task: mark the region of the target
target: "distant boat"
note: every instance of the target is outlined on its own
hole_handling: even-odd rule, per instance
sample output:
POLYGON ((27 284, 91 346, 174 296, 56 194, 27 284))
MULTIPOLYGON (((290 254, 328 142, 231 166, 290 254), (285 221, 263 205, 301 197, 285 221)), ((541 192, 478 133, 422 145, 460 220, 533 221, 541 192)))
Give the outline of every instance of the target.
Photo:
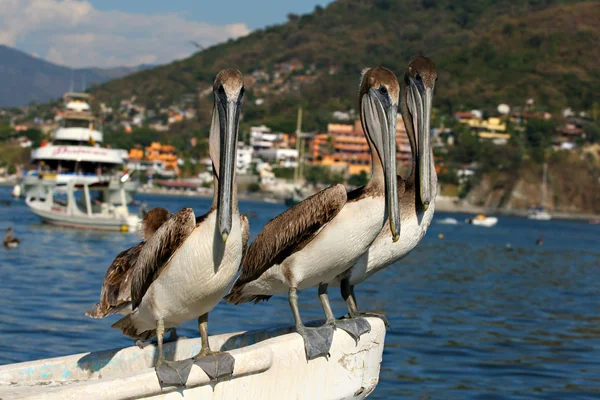
POLYGON ((437 223, 442 224, 454 225, 458 224, 458 221, 454 218, 444 218, 436 221, 437 223))
POLYGON ((141 220, 139 216, 129 214, 125 189, 122 185, 119 192, 121 201, 115 205, 109 184, 100 180, 91 183, 89 179, 83 180, 73 179, 66 184, 51 186, 47 186, 45 193, 27 196, 26 203, 32 212, 40 217, 44 223, 69 227, 121 231, 125 232, 138 230, 141 220))
POLYGON ((99 178, 105 181, 110 181, 110 197, 117 204, 120 200, 120 188, 124 185, 128 201, 131 201, 140 183, 129 178, 127 173, 125 178, 122 171, 125 163, 124 159, 127 155, 127 151, 103 146, 104 138, 101 128, 100 123, 92 112, 91 98, 90 94, 69 92, 64 95, 64 108, 59 111, 57 115, 61 121, 59 126, 53 132, 49 141, 44 140, 40 148, 32 149, 31 156, 32 169, 25 171, 20 183, 19 193, 26 197, 33 195, 46 193, 47 187, 59 184, 64 184, 75 178, 79 181, 86 180, 93 184, 99 178))
POLYGON ((530 209, 529 213, 528 218, 534 220, 551 220, 552 218, 550 214, 544 210, 545 199, 546 197, 547 173, 547 163, 544 163, 543 168, 543 175, 541 191, 541 207, 533 209, 530 209))
POLYGON ((12 192, 11 193, 12 197, 16 199, 20 198, 21 194, 21 186, 18 184, 16 184, 13 188, 12 192))
POLYGON ((483 214, 479 214, 474 218, 470 218, 465 221, 468 223, 474 225, 486 227, 492 227, 496 225, 498 221, 498 217, 490 217, 486 216, 483 214))

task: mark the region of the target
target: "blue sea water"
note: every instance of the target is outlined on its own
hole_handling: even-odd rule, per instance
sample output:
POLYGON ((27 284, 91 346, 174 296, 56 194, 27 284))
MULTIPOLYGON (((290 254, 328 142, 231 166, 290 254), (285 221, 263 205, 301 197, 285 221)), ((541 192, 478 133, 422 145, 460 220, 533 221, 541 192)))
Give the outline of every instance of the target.
MULTIPOLYGON (((502 216, 497 226, 486 228, 464 224, 448 225, 433 223, 426 237, 410 256, 376 275, 356 288, 361 309, 383 311, 393 325, 387 335, 379 385, 370 399, 600 399, 600 225, 566 221, 533 221, 502 216), (535 242, 541 236, 544 245, 538 247, 535 242), (505 250, 509 242, 513 251, 505 250)), ((87 231, 46 226, 28 211, 23 201, 13 201, 9 208, 0 204, 0 233, 13 226, 22 246, 13 250, 0 249, 0 364, 11 363, 131 345, 131 341, 109 325, 118 317, 107 320, 91 320, 83 313, 97 301, 105 272, 117 253, 139 241, 138 235, 87 231)), ((293 324, 286 296, 275 296, 267 303, 234 307, 221 302, 211 314, 210 334, 293 324)), ((152 207, 160 206, 174 211, 191 206, 200 215, 210 206, 210 200, 197 198, 137 195, 152 207)), ((253 238, 267 221, 285 209, 284 205, 241 201, 241 211, 249 214, 253 238)), ((300 292, 301 312, 305 320, 322 319, 322 312, 314 290, 300 292)), ((346 308, 333 287, 329 292, 336 315, 343 315, 346 308)), ((183 325, 179 333, 191 337, 198 336, 195 321, 183 325)), ((0 188, 0 200, 9 200, 10 188, 0 188)), ((451 216, 461 221, 467 216, 438 213, 435 220, 451 216)))

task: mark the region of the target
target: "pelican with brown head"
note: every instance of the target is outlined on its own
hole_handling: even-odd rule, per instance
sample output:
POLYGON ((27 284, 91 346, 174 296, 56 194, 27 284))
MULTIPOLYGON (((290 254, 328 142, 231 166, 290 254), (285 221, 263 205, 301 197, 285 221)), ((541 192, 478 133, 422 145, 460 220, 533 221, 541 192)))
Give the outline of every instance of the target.
POLYGON ((214 101, 209 143, 210 156, 213 162, 214 192, 212 206, 206 214, 196 217, 192 208, 185 208, 170 216, 166 210, 152 212, 144 231, 147 236, 143 243, 119 255, 117 267, 129 271, 118 274, 120 281, 111 283, 116 289, 111 292, 131 294, 117 296, 120 303, 113 306, 108 300, 108 312, 119 307, 118 312, 128 314, 113 325, 131 338, 146 340, 156 336, 158 344, 157 376, 161 385, 172 386, 184 386, 192 364, 196 364, 213 378, 233 373, 234 361, 230 354, 211 351, 208 340, 208 314, 227 292, 239 269, 248 242, 249 230, 247 218, 239 214, 237 196, 235 171, 239 118, 244 96, 243 78, 239 71, 227 68, 217 75, 213 88, 214 101), (165 360, 163 350, 163 338, 165 330, 197 317, 202 341, 202 350, 190 360, 171 362, 165 360))
POLYGON ((399 96, 399 86, 395 75, 384 67, 364 70, 361 80, 359 99, 361 119, 372 155, 372 175, 367 185, 348 193, 342 185, 334 185, 315 194, 271 220, 259 234, 249 249, 242 268, 242 272, 226 299, 230 303, 239 304, 244 302, 265 300, 273 295, 287 291, 297 330, 304 340, 307 360, 329 353, 334 326, 340 326, 356 338, 369 329, 368 324, 357 327, 347 321, 336 321, 330 306, 327 294, 327 283, 346 270, 366 251, 389 219, 391 229, 388 241, 397 240, 400 230, 398 214, 398 199, 395 175, 396 171, 395 156, 396 114, 399 96), (297 289, 318 287, 319 298, 327 319, 326 324, 318 328, 306 328, 299 315, 297 289))

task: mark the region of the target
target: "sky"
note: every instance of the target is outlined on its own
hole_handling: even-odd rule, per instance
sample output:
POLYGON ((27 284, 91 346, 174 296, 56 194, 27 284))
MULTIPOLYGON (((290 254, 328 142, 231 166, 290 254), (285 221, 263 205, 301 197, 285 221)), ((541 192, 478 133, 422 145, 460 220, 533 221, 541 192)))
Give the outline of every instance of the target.
POLYGON ((87 67, 98 67, 133 66, 143 64, 162 64, 186 57, 198 51, 192 40, 204 47, 249 34, 253 30, 267 26, 285 22, 289 13, 310 13, 316 5, 326 6, 332 0, 223 0, 219 1, 191 0, 0 0, 0 43, 58 64, 76 68, 87 67))

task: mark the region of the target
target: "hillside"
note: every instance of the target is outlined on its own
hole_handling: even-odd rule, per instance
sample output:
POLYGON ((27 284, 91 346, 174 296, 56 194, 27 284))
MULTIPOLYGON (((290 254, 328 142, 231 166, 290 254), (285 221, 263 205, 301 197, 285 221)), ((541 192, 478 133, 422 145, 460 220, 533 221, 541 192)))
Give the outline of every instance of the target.
MULTIPOLYGON (((359 72, 364 66, 385 65, 401 74, 410 58, 421 52, 433 58, 438 65, 439 77, 434 105, 446 114, 458 109, 475 107, 492 110, 501 101, 518 107, 532 96, 538 105, 552 111, 568 106, 578 109, 590 109, 600 93, 600 69, 596 66, 600 57, 600 1, 516 1, 468 0, 459 4, 449 0, 338 0, 325 8, 317 7, 313 13, 300 16, 290 15, 288 23, 256 31, 248 36, 209 48, 184 60, 109 82, 93 90, 99 98, 110 103, 134 95, 149 107, 170 105, 186 95, 205 92, 218 70, 224 67, 236 67, 248 76, 254 72, 247 85, 250 100, 260 97, 265 101, 259 106, 249 100, 245 106, 245 123, 260 122, 285 130, 293 129, 295 109, 299 104, 306 108, 305 129, 323 129, 330 116, 329 111, 354 107, 359 72), (281 63, 291 64, 291 69, 283 69, 281 63)), ((207 125, 210 106, 200 106, 199 123, 207 125)))
POLYGON ((70 89, 72 81, 74 90, 81 90, 83 82, 88 87, 93 84, 99 84, 138 71, 140 67, 129 68, 123 67, 104 69, 97 68, 75 69, 57 65, 32 56, 20 51, 0 44, 0 107, 14 107, 26 105, 32 102, 43 102, 60 97, 70 89))

